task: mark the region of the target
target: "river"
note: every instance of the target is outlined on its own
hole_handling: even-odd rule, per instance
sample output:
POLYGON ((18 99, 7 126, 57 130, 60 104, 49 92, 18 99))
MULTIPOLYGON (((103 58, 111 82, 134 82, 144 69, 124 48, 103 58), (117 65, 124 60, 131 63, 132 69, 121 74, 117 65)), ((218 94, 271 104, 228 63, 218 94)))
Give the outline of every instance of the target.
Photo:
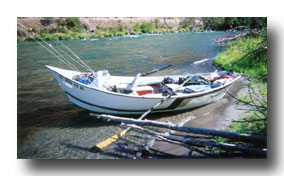
MULTIPOLYGON (((150 137, 137 132, 131 132, 121 141, 119 141, 102 152, 98 153, 92 153, 87 150, 98 142, 122 130, 117 123, 110 123, 95 119, 88 116, 89 111, 80 108, 69 102, 66 96, 45 65, 50 65, 64 68, 68 68, 54 57, 34 42, 21 42, 17 44, 17 107, 18 119, 17 124, 18 158, 135 158, 137 154, 143 145, 148 142, 150 137)), ((213 45, 213 39, 223 34, 223 32, 206 32, 204 33, 181 33, 154 35, 126 36, 100 39, 68 41, 63 41, 63 43, 73 50, 76 54, 94 70, 107 69, 111 75, 135 75, 138 73, 144 73, 170 64, 174 66, 154 74, 158 75, 206 72, 210 72, 216 69, 212 64, 215 56, 224 48, 213 45)), ((188 119, 189 113, 164 113, 148 116, 150 118, 162 121, 170 120, 172 122, 179 123, 188 119)), ((51 42, 56 45, 58 42, 51 42)))

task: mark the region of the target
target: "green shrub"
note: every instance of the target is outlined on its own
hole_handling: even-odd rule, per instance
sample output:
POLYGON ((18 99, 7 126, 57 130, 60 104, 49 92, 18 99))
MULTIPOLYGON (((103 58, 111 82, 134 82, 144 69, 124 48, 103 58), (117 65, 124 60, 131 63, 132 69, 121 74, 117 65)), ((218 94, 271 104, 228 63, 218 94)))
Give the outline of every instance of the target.
POLYGON ((163 28, 161 30, 162 33, 166 33, 167 31, 167 29, 163 28))
MULTIPOLYGON (((215 64, 224 68, 224 69, 252 75, 267 75, 267 52, 266 48, 267 44, 266 37, 266 30, 259 32, 264 34, 260 36, 252 36, 239 40, 229 43, 226 49, 222 53, 218 54, 216 59, 215 64)), ((227 130, 234 132, 249 134, 260 135, 267 135, 267 84, 266 79, 259 79, 259 77, 251 77, 249 85, 251 91, 249 92, 253 95, 241 95, 239 103, 246 102, 245 105, 249 104, 254 106, 248 106, 248 110, 245 116, 239 119, 243 122, 233 122, 227 130)))
POLYGON ((168 33, 172 33, 176 32, 172 29, 168 28, 167 30, 166 28, 166 32, 168 33))
POLYGON ((93 38, 92 37, 91 38, 92 34, 84 34, 84 37, 87 39, 93 38))
POLYGON ((57 36, 58 40, 70 40, 72 38, 69 34, 65 34, 59 33, 55 36, 57 36))
POLYGON ((74 31, 75 32, 79 32, 79 33, 83 32, 83 25, 82 25, 77 17, 69 17, 65 19, 67 28, 70 30, 74 31))
POLYGON ((133 30, 135 34, 140 34, 141 32, 141 27, 139 23, 138 23, 134 25, 133 26, 133 30))
POLYGON ((246 117, 241 117, 240 120, 244 119, 244 118, 248 121, 253 121, 251 122, 246 123, 232 122, 232 123, 228 128, 227 130, 233 132, 241 133, 245 134, 262 135, 266 136, 267 134, 267 120, 259 120, 259 117, 256 115, 252 113, 250 113, 245 116, 246 117))
POLYGON ((38 33, 42 35, 42 34, 46 34, 50 32, 49 31, 48 29, 43 29, 38 33))
POLYGON ((266 75, 267 73, 267 65, 266 61, 267 55, 266 50, 261 50, 260 48, 259 52, 256 52, 252 54, 247 55, 248 53, 258 49, 258 48, 263 47, 259 44, 263 41, 263 37, 250 37, 241 40, 235 41, 229 44, 228 45, 225 51, 217 55, 215 62, 216 65, 222 67, 227 70, 233 70, 237 72, 248 74, 257 75, 266 75))
POLYGON ((155 29, 160 29, 161 27, 161 23, 160 25, 159 19, 155 19, 154 21, 155 27, 155 29))
POLYGON ((91 38, 96 38, 96 34, 92 34, 88 37, 91 38))
POLYGON ((18 36, 17 37, 17 41, 20 42, 24 41, 24 39, 22 37, 18 36))
POLYGON ((116 28, 117 31, 122 32, 124 31, 124 28, 120 23, 116 28))
POLYGON ((35 35, 34 38, 36 41, 40 41, 43 40, 42 36, 38 35, 35 35))
POLYGON ((59 32, 64 32, 66 31, 61 31, 61 28, 63 27, 59 26, 58 28, 54 28, 46 29, 46 28, 41 30, 41 31, 38 33, 42 35, 45 34, 51 34, 59 32))
POLYGON ((124 35, 130 35, 130 33, 127 29, 125 32, 124 30, 124 35))
MULTIPOLYGON (((56 21, 58 25, 58 29, 56 29, 56 33, 57 32, 67 33, 68 31, 69 30, 75 32, 82 33, 83 31, 83 25, 82 25, 77 17, 67 17, 69 18, 64 19, 66 20, 60 19, 56 21)), ((53 33, 51 30, 50 33, 53 33)))
POLYGON ((155 29, 154 28, 153 33, 160 33, 160 29, 155 29))
POLYGON ((101 31, 98 31, 97 33, 96 31, 95 38, 99 38, 103 37, 103 35, 101 31))
POLYGON ((267 26, 266 21, 267 20, 266 17, 205 17, 203 18, 202 19, 204 24, 204 28, 206 29, 219 30, 225 30, 234 28, 240 26, 245 26, 252 29, 258 28, 257 29, 265 28, 267 26))
POLYGON ((182 28, 179 28, 178 31, 181 32, 186 32, 186 29, 182 28))
POLYGON ((141 31, 144 33, 151 33, 154 29, 152 23, 142 23, 141 26, 141 31))
POLYGON ((71 40, 79 40, 80 39, 77 33, 70 33, 71 40))
POLYGON ((58 40, 65 40, 65 35, 63 34, 59 34, 58 36, 58 40))
POLYGON ((54 33, 56 34, 50 34, 46 36, 49 41, 55 41, 59 40, 59 36, 58 33, 54 33))
POLYGON ((69 35, 68 34, 64 36, 65 38, 65 40, 69 40, 73 39, 74 40, 78 40, 83 39, 89 37, 87 35, 78 33, 73 33, 69 35), (70 35, 70 39, 69 37, 70 35))
MULTIPOLYGON (((233 121, 232 123, 226 130, 231 132, 247 134, 267 136, 267 79, 259 79, 261 75, 267 75, 267 65, 266 60, 267 56, 266 49, 267 44, 266 35, 266 30, 258 32, 263 34, 261 35, 252 37, 252 36, 236 41, 229 43, 226 49, 216 57, 215 64, 229 70, 235 71, 248 74, 259 75, 255 77, 250 77, 250 81, 248 85, 249 88, 248 93, 239 96, 239 100, 237 103, 246 106, 246 111, 245 115, 239 118, 239 121, 233 121)), ((213 151, 215 153, 219 153, 224 150, 214 148, 213 151)), ((221 138, 215 141, 219 142, 223 142, 227 139, 221 138)), ((261 144, 257 144, 266 147, 266 143, 261 144)))
POLYGON ((103 35, 101 34, 98 38, 103 36, 108 37, 113 37, 115 35, 113 33, 109 32, 105 32, 105 34, 103 35))
POLYGON ((66 26, 66 21, 62 19, 58 19, 57 21, 56 19, 56 23, 59 25, 57 26, 66 26))
POLYGON ((46 26, 50 25, 53 21, 53 17, 47 17, 40 19, 40 23, 44 26, 46 26))
MULTIPOLYGON (((51 34, 59 32, 58 31, 58 29, 56 28, 51 28, 48 33, 51 34)), ((62 28, 60 25, 59 29, 62 28)))
POLYGON ((180 21, 180 28, 188 29, 191 28, 191 21, 186 19, 187 20, 183 20, 181 23, 180 21))
POLYGON ((78 34, 79 39, 85 39, 86 37, 86 35, 82 34, 78 34))
POLYGON ((135 35, 139 35, 143 33, 139 32, 135 32, 135 31, 131 34, 135 35))
POLYGON ((41 38, 46 41, 51 41, 50 35, 46 34, 42 35, 41 34, 41 38))
MULTIPOLYGON (((70 32, 66 26, 58 26, 58 29, 56 29, 56 32, 63 33, 69 33, 70 32)), ((53 32, 51 31, 50 31, 51 33, 53 32)))
POLYGON ((35 40, 31 37, 27 37, 23 40, 26 41, 33 41, 35 40))
POLYGON ((253 90, 254 91, 254 95, 253 96, 247 95, 242 96, 240 99, 249 103, 254 104, 256 105, 261 112, 259 111, 252 111, 251 109, 247 111, 247 113, 244 117, 240 117, 239 121, 248 121, 246 122, 234 122, 229 126, 227 130, 233 132, 243 133, 247 134, 262 135, 266 136, 267 134, 267 83, 263 82, 257 82, 259 83, 254 82, 253 84, 250 84, 250 86, 253 90), (257 101, 255 97, 259 97, 257 101), (254 98, 254 101, 252 101, 252 98, 254 98), (259 100, 265 100, 260 102, 259 100))

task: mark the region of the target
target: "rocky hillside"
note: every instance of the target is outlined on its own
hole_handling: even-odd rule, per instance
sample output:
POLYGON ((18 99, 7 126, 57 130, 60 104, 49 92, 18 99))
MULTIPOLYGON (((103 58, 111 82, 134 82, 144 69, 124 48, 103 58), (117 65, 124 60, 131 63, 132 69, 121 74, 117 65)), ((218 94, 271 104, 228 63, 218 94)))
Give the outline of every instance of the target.
MULTIPOLYGON (((78 19, 84 28, 83 33, 92 33, 101 28, 114 28, 118 26, 118 25, 122 25, 127 30, 132 31, 133 25, 137 24, 150 23, 156 28, 168 28, 177 31, 181 26, 188 27, 185 25, 198 26, 202 26, 203 24, 200 18, 178 17, 79 17, 78 19)), ((36 32, 40 32, 44 29, 50 29, 59 27, 58 21, 63 21, 67 18, 51 17, 33 17, 25 18, 19 17, 18 22, 30 27, 36 32)), ((25 35, 22 32, 18 31, 19 35, 21 36, 25 35)))
POLYGON ((119 18, 112 17, 110 18, 79 18, 80 22, 85 26, 86 26, 89 31, 95 31, 95 30, 97 26, 108 27, 114 27, 120 24, 124 26, 129 29, 135 24, 140 23, 138 24, 147 23, 152 23, 156 28, 156 25, 160 25, 160 27, 168 28, 172 28, 173 30, 177 30, 180 25, 184 22, 186 21, 190 21, 197 24, 200 23, 197 19, 191 18, 167 18, 147 17, 141 18, 133 17, 123 18, 119 17, 119 18))
POLYGON ((68 17, 64 18, 58 17, 35 17, 23 18, 19 17, 18 22, 17 41, 29 41, 40 40, 42 39, 47 41, 64 40, 74 40, 98 38, 110 37, 128 35, 139 35, 143 33, 164 33, 187 32, 196 32, 216 30, 220 30, 224 31, 230 29, 236 29, 236 27, 240 27, 250 29, 260 29, 266 26, 266 18, 262 17, 257 18, 255 17, 204 17, 200 18, 194 17, 90 17, 68 17), (25 27, 21 26, 20 24, 27 26, 26 30, 33 31, 35 35, 33 37, 27 36, 22 32, 25 27))

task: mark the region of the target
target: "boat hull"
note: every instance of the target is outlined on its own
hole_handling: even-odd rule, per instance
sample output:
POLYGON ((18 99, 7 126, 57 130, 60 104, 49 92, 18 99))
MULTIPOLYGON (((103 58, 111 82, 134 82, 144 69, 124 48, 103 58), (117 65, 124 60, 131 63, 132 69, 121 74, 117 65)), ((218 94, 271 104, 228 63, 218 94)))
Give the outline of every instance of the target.
MULTIPOLYGON (((119 109, 111 107, 94 104, 96 101, 89 102, 82 100, 77 97, 76 97, 68 92, 65 92, 69 100, 80 107, 81 107, 88 110, 100 113, 115 114, 142 114, 158 103, 161 99, 157 101, 149 100, 144 99, 141 103, 135 103, 138 104, 145 105, 140 107, 140 109, 134 109, 130 108, 135 106, 132 105, 134 104, 128 103, 125 105, 129 107, 126 109, 119 109)), ((159 108, 153 111, 154 112, 165 112, 180 111, 194 108, 209 104, 219 100, 225 95, 225 91, 224 89, 212 94, 210 94, 192 98, 177 98, 170 100, 166 102, 164 108, 159 108)), ((112 102, 103 102, 106 104, 112 102)), ((124 103, 126 102, 120 101, 120 103, 124 103)), ((127 99, 124 101, 128 101, 127 99)))
MULTIPOLYGON (((59 83, 61 87, 65 92, 69 100, 80 107, 92 111, 100 113, 117 114, 141 114, 153 107, 163 99, 163 97, 132 96, 115 93, 104 91, 91 87, 79 83, 67 76, 63 76, 64 74, 57 70, 51 69, 53 75, 59 83)), ((231 84, 221 88, 210 91, 210 92, 193 95, 188 94, 188 96, 172 96, 152 112, 161 112, 180 111, 198 107, 208 104, 212 103, 221 99, 225 94, 227 89, 231 84)))

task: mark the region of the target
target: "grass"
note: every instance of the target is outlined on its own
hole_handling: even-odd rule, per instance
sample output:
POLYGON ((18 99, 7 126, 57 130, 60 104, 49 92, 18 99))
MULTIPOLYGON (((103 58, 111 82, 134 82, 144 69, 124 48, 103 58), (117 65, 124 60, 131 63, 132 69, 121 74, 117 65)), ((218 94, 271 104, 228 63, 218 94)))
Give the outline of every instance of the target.
POLYGON ((236 41, 235 41, 229 44, 228 45, 225 51, 217 55, 215 62, 215 65, 219 66, 227 70, 235 71, 241 73, 253 75, 266 75, 267 73, 267 66, 266 59, 267 57, 266 50, 261 48, 265 46, 265 42, 261 44, 264 38, 260 37, 249 37, 244 39, 236 41), (247 54, 250 53, 252 54, 247 54))

